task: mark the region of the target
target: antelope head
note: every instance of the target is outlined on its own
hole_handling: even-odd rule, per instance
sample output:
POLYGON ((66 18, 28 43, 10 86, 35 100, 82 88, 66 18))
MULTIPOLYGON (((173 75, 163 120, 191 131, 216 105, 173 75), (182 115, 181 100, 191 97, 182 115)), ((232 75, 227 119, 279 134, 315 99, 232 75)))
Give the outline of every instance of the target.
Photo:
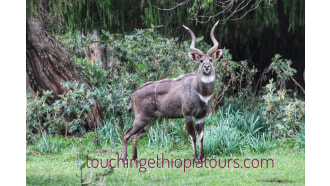
POLYGON ((219 22, 218 20, 213 26, 210 33, 210 36, 213 43, 213 46, 208 50, 206 54, 200 50, 196 48, 195 47, 196 36, 195 35, 189 28, 184 25, 182 26, 191 34, 192 40, 192 42, 190 46, 191 52, 188 53, 190 59, 195 62, 200 64, 199 65, 198 73, 202 72, 204 74, 202 75, 210 76, 214 76, 214 69, 213 62, 219 60, 222 54, 222 50, 218 48, 218 42, 215 38, 214 36, 214 32, 215 28, 219 22))

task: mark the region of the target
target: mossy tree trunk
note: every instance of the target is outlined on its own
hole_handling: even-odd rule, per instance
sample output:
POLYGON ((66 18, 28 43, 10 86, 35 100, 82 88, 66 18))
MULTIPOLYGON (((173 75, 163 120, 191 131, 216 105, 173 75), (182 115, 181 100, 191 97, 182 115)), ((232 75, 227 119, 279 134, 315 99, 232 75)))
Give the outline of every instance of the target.
MULTIPOLYGON (((42 93, 43 90, 51 90, 54 95, 53 99, 47 100, 51 103, 60 97, 57 96, 64 93, 66 89, 63 89, 61 84, 70 81, 75 81, 86 84, 87 89, 92 89, 91 85, 88 81, 87 77, 82 68, 75 62, 71 59, 70 55, 59 41, 56 40, 51 33, 47 31, 44 14, 40 11, 37 16, 27 16, 26 25, 26 47, 27 85, 26 92, 33 93, 37 92, 42 93)), ((86 123, 89 128, 94 128, 100 126, 103 116, 99 105, 96 98, 86 123)))

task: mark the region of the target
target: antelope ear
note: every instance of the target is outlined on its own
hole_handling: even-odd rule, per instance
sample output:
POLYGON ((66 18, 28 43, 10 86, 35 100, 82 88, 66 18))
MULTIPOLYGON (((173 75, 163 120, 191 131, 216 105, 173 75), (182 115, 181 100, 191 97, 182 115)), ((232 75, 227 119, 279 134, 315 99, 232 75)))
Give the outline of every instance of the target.
POLYGON ((222 55, 222 49, 220 49, 216 50, 213 54, 214 58, 214 61, 219 60, 222 55))
POLYGON ((192 52, 188 52, 188 55, 191 60, 197 63, 199 63, 199 60, 201 56, 199 54, 192 52))

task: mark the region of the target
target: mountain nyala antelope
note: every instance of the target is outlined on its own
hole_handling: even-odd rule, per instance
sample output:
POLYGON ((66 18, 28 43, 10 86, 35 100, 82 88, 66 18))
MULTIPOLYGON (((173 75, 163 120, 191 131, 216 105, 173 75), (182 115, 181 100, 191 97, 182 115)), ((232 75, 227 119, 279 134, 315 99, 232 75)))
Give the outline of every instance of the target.
POLYGON ((210 35, 213 45, 206 54, 195 47, 196 36, 189 28, 183 25, 184 28, 191 34, 192 40, 190 47, 191 51, 188 54, 191 60, 199 64, 199 67, 197 73, 185 74, 173 79, 166 79, 152 82, 148 82, 137 88, 132 95, 129 110, 133 109, 135 117, 133 124, 128 130, 124 132, 123 159, 127 160, 127 146, 130 139, 132 136, 133 146, 132 158, 137 160, 137 142, 139 135, 145 132, 153 124, 155 119, 163 117, 170 118, 185 118, 185 127, 190 136, 193 148, 193 156, 195 160, 198 160, 198 156, 196 148, 196 132, 199 139, 199 145, 200 159, 204 159, 203 143, 204 123, 211 104, 214 90, 215 80, 215 70, 213 64, 216 61, 222 56, 222 50, 218 48, 218 43, 214 36, 214 31, 219 21, 217 21, 211 29, 210 35), (194 126, 194 119, 196 124, 194 126))

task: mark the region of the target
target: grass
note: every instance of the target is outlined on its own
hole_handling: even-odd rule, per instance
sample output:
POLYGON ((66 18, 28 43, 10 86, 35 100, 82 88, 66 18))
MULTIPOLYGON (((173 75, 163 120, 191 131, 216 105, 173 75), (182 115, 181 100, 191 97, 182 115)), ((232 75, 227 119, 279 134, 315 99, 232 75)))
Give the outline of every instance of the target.
MULTIPOLYGON (((305 132, 304 127, 293 136, 288 137, 282 136, 272 136, 268 126, 258 110, 241 112, 234 103, 215 113, 207 115, 204 135, 204 151, 208 159, 206 166, 216 166, 213 168, 206 168, 205 163, 192 163, 192 149, 188 135, 184 130, 184 119, 171 120, 165 119, 156 120, 154 125, 138 141, 138 156, 141 164, 136 168, 134 163, 132 169, 121 166, 111 169, 101 168, 101 159, 103 167, 109 160, 114 159, 111 165, 116 165, 118 157, 121 158, 123 133, 132 122, 134 117, 130 116, 125 119, 125 129, 121 130, 117 123, 108 122, 96 132, 87 132, 83 137, 66 139, 62 136, 43 135, 39 137, 34 137, 29 144, 26 155, 26 185, 81 185, 81 183, 103 185, 230 185, 274 185, 279 183, 289 185, 305 185, 305 132), (167 161, 161 166, 162 154, 165 159, 174 160, 172 166, 168 167, 167 161), (87 166, 95 166, 99 163, 98 168, 86 168, 86 158, 87 154, 89 158, 87 166), (155 159, 154 165, 147 166, 146 161, 153 163, 155 159), (268 168, 264 159, 268 159, 268 168), (155 164, 157 159, 158 154, 159 164, 155 164), (220 163, 220 167, 214 165, 220 163)), ((129 159, 132 155, 132 146, 131 141, 128 148, 129 159)), ((199 142, 196 147, 199 149, 199 142)))
MULTIPOLYGON (((288 185, 304 185, 305 181, 305 154, 295 149, 291 144, 276 146, 271 152, 263 153, 258 153, 245 149, 242 155, 233 156, 217 155, 209 155, 208 158, 220 159, 222 167, 225 161, 231 159, 229 167, 223 168, 195 168, 167 168, 165 163, 165 168, 149 168, 149 166, 143 174, 143 169, 135 168, 115 168, 112 174, 96 181, 95 184, 114 185, 210 185, 221 185, 225 184, 234 185, 274 185, 280 183, 284 183, 288 185), (270 162, 268 168, 264 167, 252 168, 251 164, 252 159, 273 159, 274 163, 273 169, 270 162), (251 159, 247 161, 246 165, 250 166, 251 168, 240 167, 246 158, 251 159), (234 159, 238 159, 239 168, 233 168, 238 165, 234 163, 234 159)), ((47 151, 42 153, 37 151, 36 145, 32 145, 28 147, 26 157, 26 181, 27 185, 80 185, 80 171, 77 165, 77 160, 80 158, 85 161, 87 153, 90 158, 101 160, 113 158, 117 159, 117 154, 121 155, 121 150, 122 146, 114 146, 111 144, 103 144, 96 146, 93 140, 88 140, 84 138, 58 139, 62 141, 61 150, 51 152, 47 151)), ((192 149, 190 144, 182 144, 174 146, 168 146, 160 148, 150 148, 148 138, 143 138, 139 141, 138 152, 138 156, 140 160, 145 158, 150 159, 158 157, 160 158, 163 153, 164 158, 173 159, 191 159, 192 153, 192 149)), ((82 175, 86 182, 97 177, 96 175, 105 171, 105 168, 83 168, 82 175)), ((128 149, 128 153, 131 157, 131 142, 128 149)), ((52 142, 52 137, 47 138, 52 142)), ((256 166, 256 160, 254 160, 254 166, 256 166)), ((180 166, 180 162, 174 165, 180 166)))

